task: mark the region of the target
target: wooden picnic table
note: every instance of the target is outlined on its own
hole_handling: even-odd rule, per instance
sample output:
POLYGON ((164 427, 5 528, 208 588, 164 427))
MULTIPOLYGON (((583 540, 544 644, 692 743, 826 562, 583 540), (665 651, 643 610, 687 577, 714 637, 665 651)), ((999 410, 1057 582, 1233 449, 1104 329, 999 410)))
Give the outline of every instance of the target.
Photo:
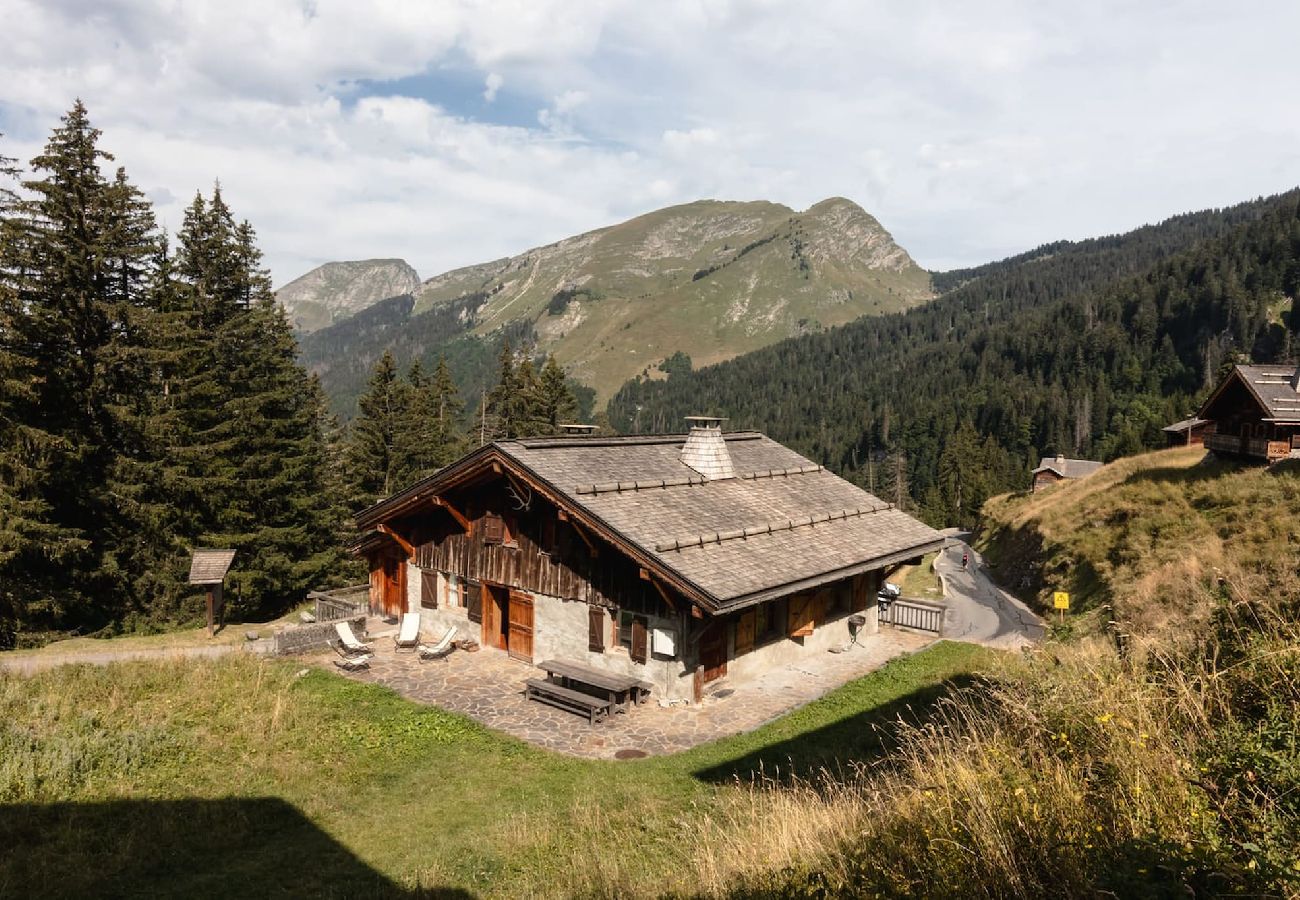
POLYGON ((607 695, 617 712, 626 712, 630 702, 640 704, 649 694, 651 685, 632 676, 619 674, 593 668, 575 662, 551 659, 539 663, 539 668, 546 672, 549 680, 567 687, 578 684, 593 688, 607 695))

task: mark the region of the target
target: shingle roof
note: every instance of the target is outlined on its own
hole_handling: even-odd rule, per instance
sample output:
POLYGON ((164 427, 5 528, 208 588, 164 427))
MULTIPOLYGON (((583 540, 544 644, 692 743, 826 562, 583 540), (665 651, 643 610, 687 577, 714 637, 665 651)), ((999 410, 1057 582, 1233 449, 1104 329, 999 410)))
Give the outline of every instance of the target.
POLYGON ((1103 466, 1102 462, 1054 457, 1044 457, 1037 468, 1033 469, 1033 474, 1051 470, 1064 478, 1072 479, 1085 477, 1103 466))
POLYGON ((222 582, 236 554, 236 550, 226 549, 201 549, 193 551, 190 571, 188 580, 190 584, 217 584, 222 582))
POLYGON ((1161 431, 1172 433, 1181 433, 1205 424, 1209 421, 1196 416, 1195 416, 1176 422, 1164 427, 1161 431))
POLYGON ((692 588, 718 610, 739 607, 927 553, 942 546, 944 539, 937 531, 760 433, 740 432, 724 435, 735 478, 708 480, 681 461, 685 435, 537 438, 501 441, 483 448, 358 515, 358 524, 365 529, 409 509, 422 498, 484 465, 497 453, 549 487, 576 513, 581 513, 633 548, 646 566, 659 568, 692 588))
POLYGON ((942 544, 942 536, 921 522, 761 434, 741 432, 724 436, 736 478, 704 481, 680 460, 684 437, 571 441, 542 439, 500 442, 499 448, 565 494, 568 500, 593 514, 662 563, 728 605, 758 600, 787 586, 871 562, 917 556, 942 544))
POLYGON ((1300 392, 1296 391, 1297 367, 1284 365, 1238 365, 1234 368, 1266 410, 1270 419, 1286 422, 1300 422, 1300 392))

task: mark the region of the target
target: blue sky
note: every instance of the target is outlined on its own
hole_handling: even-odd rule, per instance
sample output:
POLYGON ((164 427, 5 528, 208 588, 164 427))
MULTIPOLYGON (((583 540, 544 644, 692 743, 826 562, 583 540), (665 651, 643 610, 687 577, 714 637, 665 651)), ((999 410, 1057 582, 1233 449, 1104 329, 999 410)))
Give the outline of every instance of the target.
POLYGON ((6 31, 0 62, 0 153, 29 159, 75 96, 83 97, 109 148, 173 228, 192 193, 219 178, 236 211, 254 223, 278 285, 327 260, 403 256, 425 276, 522 250, 667 205, 701 198, 768 199, 802 209, 827 196, 847 196, 876 216, 922 265, 933 268, 978 264, 1052 240, 1118 232, 1186 210, 1224 205, 1300 184, 1300 70, 1293 38, 1300 30, 1300 4, 1275 2, 1039 2, 790 3, 774 0, 451 2, 272 2, 268 0, 0 0, 6 31))

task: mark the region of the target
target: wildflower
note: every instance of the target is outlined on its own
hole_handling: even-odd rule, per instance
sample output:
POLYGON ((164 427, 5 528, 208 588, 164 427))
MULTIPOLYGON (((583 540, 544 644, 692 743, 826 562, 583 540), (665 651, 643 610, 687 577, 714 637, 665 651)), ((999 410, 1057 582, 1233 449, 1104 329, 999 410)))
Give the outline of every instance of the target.
POLYGON ((1095 721, 1099 724, 1105 724, 1109 722, 1113 717, 1112 713, 1108 712, 1100 716, 1095 717, 1095 721))

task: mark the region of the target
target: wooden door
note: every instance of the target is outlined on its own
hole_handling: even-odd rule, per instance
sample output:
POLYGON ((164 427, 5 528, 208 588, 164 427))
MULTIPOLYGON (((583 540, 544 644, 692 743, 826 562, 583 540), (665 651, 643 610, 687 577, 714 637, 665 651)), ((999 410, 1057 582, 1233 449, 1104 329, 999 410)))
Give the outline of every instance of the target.
POLYGON ((513 590, 509 591, 507 649, 510 656, 531 663, 533 659, 534 609, 533 598, 527 594, 513 590))
POLYGON ((702 669, 702 682, 707 683, 724 676, 727 671, 726 638, 726 628, 719 624, 712 624, 701 638, 700 645, 700 665, 702 669))
POLYGON ((405 611, 405 566, 404 561, 393 557, 385 557, 383 562, 382 583, 382 613, 387 616, 396 616, 405 611))
POLYGON ((506 627, 506 611, 501 588, 484 583, 481 586, 481 644, 486 647, 506 649, 505 633, 506 627))

